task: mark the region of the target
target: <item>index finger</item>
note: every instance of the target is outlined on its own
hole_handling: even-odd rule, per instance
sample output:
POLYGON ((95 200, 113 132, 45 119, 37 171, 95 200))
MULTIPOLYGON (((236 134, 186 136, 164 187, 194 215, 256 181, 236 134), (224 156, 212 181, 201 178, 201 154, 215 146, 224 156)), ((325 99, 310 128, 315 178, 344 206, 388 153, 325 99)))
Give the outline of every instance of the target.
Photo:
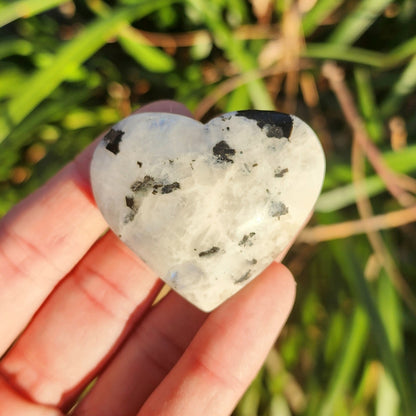
MULTIPOLYGON (((24 200, 5 216, 0 223, 0 316, 10 318, 3 319, 0 328, 0 356, 24 328, 39 307, 56 285, 78 262, 107 228, 106 224, 95 204, 90 185, 89 174, 90 161, 95 147, 95 142, 41 188, 24 200)), ((149 111, 174 112, 186 115, 191 115, 184 105, 170 101, 161 101, 141 108, 140 112, 149 111)))

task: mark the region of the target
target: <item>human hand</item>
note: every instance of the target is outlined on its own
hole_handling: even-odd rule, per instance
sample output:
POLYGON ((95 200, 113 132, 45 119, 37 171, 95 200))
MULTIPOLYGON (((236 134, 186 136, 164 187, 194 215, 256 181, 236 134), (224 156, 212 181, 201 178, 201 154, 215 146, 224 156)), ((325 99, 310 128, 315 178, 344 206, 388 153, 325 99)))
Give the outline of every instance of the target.
MULTIPOLYGON (((89 182, 89 165, 94 147, 94 143, 45 185, 14 208, 0 223, 0 357, 0 415, 21 416, 58 416, 69 410, 85 387, 98 375, 98 380, 74 411, 75 416, 161 415, 166 416, 208 415, 215 416, 228 415, 256 374, 288 316, 294 301, 295 285, 290 273, 282 264, 274 263, 252 282, 210 314, 204 314, 172 291, 153 308, 153 301, 162 287, 161 281, 110 231, 95 205, 89 182)), ((190 116, 189 110, 177 103, 163 100, 144 107, 140 111, 170 112, 190 116)))

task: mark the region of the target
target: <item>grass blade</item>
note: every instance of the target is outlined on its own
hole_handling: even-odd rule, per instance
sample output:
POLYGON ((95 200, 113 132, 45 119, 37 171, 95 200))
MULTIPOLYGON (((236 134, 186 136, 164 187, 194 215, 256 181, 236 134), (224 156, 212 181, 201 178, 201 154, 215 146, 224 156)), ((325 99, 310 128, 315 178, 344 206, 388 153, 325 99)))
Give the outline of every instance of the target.
MULTIPOLYGON (((205 23, 210 29, 217 45, 224 50, 229 59, 236 64, 242 72, 248 72, 257 69, 258 65, 256 57, 244 49, 244 44, 240 41, 235 39, 232 32, 224 21, 218 18, 221 14, 219 8, 215 6, 213 2, 210 3, 203 0, 188 0, 191 5, 197 9, 202 19, 205 19, 205 23)), ((275 108, 272 100, 262 79, 258 79, 249 82, 247 85, 251 99, 255 107, 264 110, 274 110, 275 108)))
MULTIPOLYGON (((152 45, 141 33, 130 26, 127 26, 118 33, 118 40, 123 50, 133 58, 138 64, 151 71, 159 73, 162 72, 168 72, 174 69, 175 65, 174 59, 162 50, 152 45)), ((111 8, 105 3, 99 1, 89 4, 91 10, 95 12, 99 16, 103 18, 107 17, 112 14, 111 8)))
POLYGON ((381 113, 384 117, 388 117, 398 112, 403 102, 416 88, 416 56, 414 56, 393 86, 390 92, 385 100, 382 104, 381 109, 381 113))
POLYGON ((409 58, 416 54, 416 37, 405 42, 387 53, 382 53, 357 47, 353 47, 346 45, 341 45, 329 43, 308 43, 302 52, 302 56, 307 58, 324 59, 330 59, 358 64, 366 65, 377 68, 387 68, 396 66, 402 64, 404 60, 409 58))
POLYGON ((394 384, 389 375, 384 372, 380 379, 377 394, 376 408, 375 412, 376 416, 400 416, 400 398, 394 384))
POLYGON ((4 6, 0 7, 0 27, 5 25, 21 17, 25 18, 30 17, 55 7, 61 4, 68 2, 68 0, 17 0, 19 1, 14 1, 4 6))
POLYGON ((23 39, 8 39, 0 43, 0 59, 13 55, 17 55, 26 56, 33 52, 33 45, 29 42, 23 39))
POLYGON ((330 42, 340 44, 353 44, 374 22, 384 10, 393 0, 364 0, 359 2, 355 10, 346 16, 333 32, 329 40, 330 42))
POLYGON ((131 28, 127 28, 118 36, 118 40, 123 49, 138 63, 150 71, 159 73, 168 72, 174 69, 175 65, 173 58, 163 51, 149 44, 134 33, 131 28))
POLYGON ((414 37, 408 40, 407 40, 398 46, 393 49, 389 54, 389 64, 392 66, 416 54, 416 37, 414 37))
MULTIPOLYGON (((347 185, 332 189, 321 194, 315 207, 318 212, 333 212, 345 207, 354 203, 359 196, 353 184, 347 184, 347 185)), ((399 151, 385 153, 383 156, 387 165, 398 173, 408 173, 416 170, 416 144, 405 148, 399 151)), ((386 189, 385 184, 379 176, 374 175, 365 178, 363 182, 363 190, 367 195, 371 197, 381 193, 386 189)))
POLYGON ((12 98, 3 111, 4 117, 0 122, 0 143, 5 139, 12 129, 28 115, 37 105, 51 94, 58 85, 62 82, 80 65, 106 43, 108 39, 116 35, 133 20, 139 18, 173 2, 172 0, 143 0, 133 6, 129 6, 116 10, 108 17, 99 18, 78 36, 62 47, 51 64, 35 73, 21 88, 22 93, 12 98))
POLYGON ((362 64, 378 68, 382 67, 386 65, 386 55, 379 52, 353 47, 328 43, 308 43, 302 54, 305 58, 330 59, 340 61, 344 61, 358 64, 362 64))
MULTIPOLYGON (((379 308, 392 348, 396 354, 402 355, 403 351, 403 327, 402 318, 403 316, 399 299, 397 294, 388 276, 383 272, 379 279, 378 292, 378 300, 379 308)), ((396 387, 389 374, 383 372, 378 388, 376 402, 376 412, 377 416, 392 416, 400 414, 400 398, 396 387)))
POLYGON ((368 335, 368 318, 363 308, 359 305, 355 310, 352 318, 350 330, 345 339, 345 346, 344 350, 339 358, 338 363, 328 383, 328 389, 322 403, 321 407, 317 413, 322 416, 329 416, 334 414, 334 405, 342 396, 349 387, 356 372, 362 356, 368 335))
POLYGON ((371 332, 378 347, 381 358, 386 370, 391 376, 400 395, 403 406, 403 415, 407 415, 411 416, 416 414, 416 403, 414 393, 416 389, 410 376, 408 376, 405 366, 394 351, 384 324, 363 273, 364 265, 360 264, 358 250, 356 246, 352 246, 349 241, 333 241, 328 245, 341 268, 342 272, 350 286, 356 297, 360 301, 370 320, 372 332, 371 332))
POLYGON ((367 131, 369 135, 373 140, 375 142, 379 143, 383 137, 384 131, 383 124, 382 124, 379 111, 377 107, 375 95, 372 86, 371 74, 368 69, 362 68, 356 68, 354 71, 355 80, 356 84, 360 109, 365 121, 367 131))
POLYGON ((315 4, 313 8, 303 17, 302 21, 302 25, 303 31, 305 36, 312 34, 322 23, 325 19, 333 13, 333 11, 339 7, 343 0, 318 0, 315 4))

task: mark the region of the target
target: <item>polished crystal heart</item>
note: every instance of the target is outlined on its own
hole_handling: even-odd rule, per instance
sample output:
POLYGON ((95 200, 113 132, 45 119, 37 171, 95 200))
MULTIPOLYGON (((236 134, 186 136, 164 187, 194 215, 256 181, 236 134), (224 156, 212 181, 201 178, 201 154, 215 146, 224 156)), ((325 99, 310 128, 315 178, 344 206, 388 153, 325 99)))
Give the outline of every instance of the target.
POLYGON ((94 195, 98 206, 112 230, 171 287, 196 306, 205 311, 210 311, 242 288, 284 252, 308 219, 321 189, 325 167, 324 155, 318 139, 310 127, 296 116, 273 112, 248 110, 224 114, 204 124, 187 117, 165 113, 145 113, 133 115, 119 122, 106 135, 95 151, 91 166, 91 178, 94 195))

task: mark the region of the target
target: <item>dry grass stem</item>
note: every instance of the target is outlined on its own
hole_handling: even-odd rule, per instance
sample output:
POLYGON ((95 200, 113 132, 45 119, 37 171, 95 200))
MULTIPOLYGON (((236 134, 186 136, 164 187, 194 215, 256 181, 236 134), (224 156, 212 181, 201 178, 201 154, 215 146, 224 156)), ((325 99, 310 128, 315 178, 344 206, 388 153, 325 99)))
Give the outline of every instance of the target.
POLYGON ((273 10, 273 4, 272 0, 249 0, 252 5, 253 12, 255 15, 258 21, 261 25, 264 25, 269 24, 272 16, 273 10))
MULTIPOLYGON (((289 68, 279 64, 269 68, 261 70, 254 70, 237 75, 222 82, 209 94, 205 98, 201 100, 194 112, 195 118, 199 120, 222 98, 240 86, 257 79, 282 74, 295 69, 289 68)), ((305 61, 301 61, 296 69, 297 70, 311 68, 311 64, 305 61)))
POLYGON ((389 229, 399 227, 416 221, 416 205, 411 207, 384 214, 377 215, 367 219, 352 220, 334 224, 326 225, 321 225, 304 229, 298 238, 298 242, 311 243, 311 244, 326 241, 345 238, 355 235, 362 234, 368 231, 373 231, 389 229))
MULTIPOLYGON (((179 33, 169 33, 151 32, 132 28, 141 37, 147 40, 149 44, 164 48, 170 48, 189 47, 200 44, 208 43, 212 42, 212 34, 207 30, 201 30, 179 33)), ((276 25, 243 25, 234 31, 234 38, 241 40, 270 39, 275 39, 279 34, 279 27, 276 25)))
MULTIPOLYGON (((385 164, 378 149, 369 138, 363 121, 359 114, 352 95, 346 84, 344 77, 344 71, 332 62, 326 62, 323 68, 323 74, 328 80, 339 102, 345 117, 353 132, 352 159, 353 182, 358 196, 356 202, 359 213, 362 218, 361 223, 371 245, 378 262, 383 266, 396 289, 410 309, 416 314, 416 298, 411 291, 409 286, 401 273, 378 231, 382 225, 376 221, 373 212, 370 200, 364 189, 363 184, 365 177, 365 155, 375 170, 385 183, 386 187, 402 206, 410 207, 410 222, 415 220, 413 213, 416 201, 415 197, 406 191, 416 191, 416 182, 412 178, 396 174, 385 164)), ((404 215, 395 220, 402 221, 408 217, 404 215)))
POLYGON ((359 214, 364 221, 365 232, 372 248, 377 262, 384 268, 396 289, 410 309, 416 315, 416 299, 411 290, 408 284, 402 275, 394 260, 385 244, 383 239, 378 230, 367 228, 367 224, 374 216, 373 211, 369 197, 364 188, 365 172, 365 158, 364 151, 354 136, 352 147, 351 160, 354 188, 355 186, 357 195, 356 203, 359 214))
POLYGON ((299 64, 301 53, 305 46, 305 41, 301 34, 301 18, 299 11, 295 5, 293 5, 287 9, 283 16, 282 23, 282 42, 284 46, 283 50, 282 63, 286 67, 294 69, 288 71, 286 76, 285 89, 285 94, 284 111, 288 113, 295 113, 297 104, 297 95, 299 88, 299 64))
POLYGON ((392 149, 396 151, 403 149, 407 146, 407 135, 408 137, 405 120, 402 117, 396 116, 390 119, 388 124, 390 132, 390 140, 392 149))
POLYGON ((385 163, 377 147, 371 142, 366 131, 365 126, 356 108, 353 97, 344 80, 344 71, 332 62, 326 62, 323 67, 323 74, 328 80, 340 104, 341 108, 348 123, 353 131, 354 136, 376 172, 385 183, 388 190, 398 201, 402 206, 410 206, 416 203, 415 197, 406 191, 416 192, 416 181, 411 178, 404 175, 399 175, 390 169, 385 163))

